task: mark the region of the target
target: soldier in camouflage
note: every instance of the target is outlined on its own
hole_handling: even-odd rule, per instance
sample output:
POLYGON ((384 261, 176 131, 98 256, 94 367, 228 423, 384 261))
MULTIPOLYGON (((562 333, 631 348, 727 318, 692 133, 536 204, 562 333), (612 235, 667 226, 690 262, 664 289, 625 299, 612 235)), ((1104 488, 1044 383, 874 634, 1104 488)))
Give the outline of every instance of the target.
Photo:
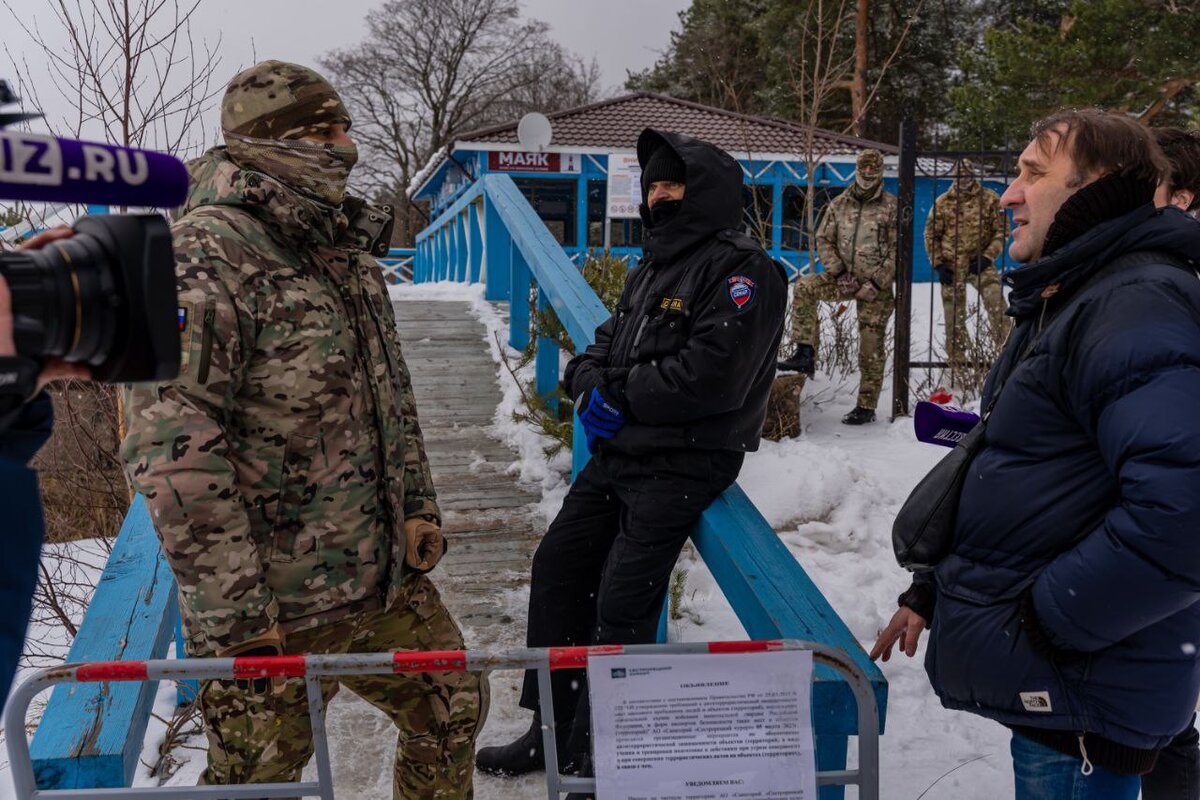
POLYGON ((780 371, 800 372, 799 392, 805 376, 813 376, 820 331, 818 308, 820 302, 855 300, 859 338, 858 351, 860 378, 856 407, 842 418, 844 424, 857 425, 873 422, 884 375, 886 329, 893 310, 898 200, 884 190, 882 182, 884 158, 878 150, 866 149, 857 157, 855 183, 827 206, 817 232, 818 255, 825 271, 804 276, 796 280, 793 297, 791 339, 794 346, 792 354, 777 365, 780 371))
MULTIPOLYGON (((234 77, 224 97, 221 116, 226 143, 191 163, 191 194, 174 227, 183 360, 178 380, 129 390, 124 454, 132 484, 144 497, 177 582, 187 650, 194 656, 458 649, 462 635, 426 574, 444 553, 439 510, 394 317, 376 255, 387 251, 391 215, 344 193, 356 156, 347 112, 333 88, 311 69, 269 60, 234 77)), ((471 798, 475 738, 487 708, 487 680, 462 672, 346 678, 339 683, 386 712, 400 730, 394 773, 395 798, 471 798)), ((269 686, 212 680, 201 691, 210 750, 204 784, 297 781, 313 749, 302 680, 292 679, 269 686)), ((323 686, 327 700, 338 690, 338 681, 323 686)))
POLYGON ((996 193, 984 187, 976 176, 976 167, 969 159, 962 159, 955 164, 955 179, 950 189, 936 199, 926 221, 924 237, 926 251, 939 279, 945 315, 947 351, 952 365, 963 365, 970 343, 966 326, 967 309, 966 284, 972 284, 981 297, 991 338, 997 355, 1007 337, 1010 327, 999 274, 993 262, 1002 251, 1007 232, 1006 220, 996 193))

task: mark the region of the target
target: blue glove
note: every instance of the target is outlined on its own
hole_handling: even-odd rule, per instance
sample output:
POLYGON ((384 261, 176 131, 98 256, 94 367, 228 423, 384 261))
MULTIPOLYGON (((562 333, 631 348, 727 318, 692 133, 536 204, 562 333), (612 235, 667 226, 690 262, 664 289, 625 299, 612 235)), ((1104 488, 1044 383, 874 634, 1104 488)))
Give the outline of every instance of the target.
POLYGON ((589 451, 593 450, 597 439, 608 439, 613 437, 626 422, 625 414, 617 406, 606 399, 598 388, 593 388, 579 416, 587 436, 589 451))

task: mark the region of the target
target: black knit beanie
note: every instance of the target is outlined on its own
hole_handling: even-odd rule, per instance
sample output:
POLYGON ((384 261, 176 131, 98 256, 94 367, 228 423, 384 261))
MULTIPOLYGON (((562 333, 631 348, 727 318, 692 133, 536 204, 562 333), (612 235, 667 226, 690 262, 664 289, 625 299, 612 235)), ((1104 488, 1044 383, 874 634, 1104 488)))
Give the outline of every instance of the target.
POLYGON ((668 181, 686 183, 686 167, 683 161, 676 153, 673 148, 664 142, 656 149, 652 153, 642 171, 641 182, 643 197, 648 195, 651 184, 655 182, 668 181))
POLYGON ((1083 234, 1100 224, 1124 215, 1152 201, 1156 186, 1144 181, 1114 173, 1110 173, 1081 189, 1067 199, 1059 209, 1047 233, 1042 252, 1044 257, 1052 254, 1083 234))

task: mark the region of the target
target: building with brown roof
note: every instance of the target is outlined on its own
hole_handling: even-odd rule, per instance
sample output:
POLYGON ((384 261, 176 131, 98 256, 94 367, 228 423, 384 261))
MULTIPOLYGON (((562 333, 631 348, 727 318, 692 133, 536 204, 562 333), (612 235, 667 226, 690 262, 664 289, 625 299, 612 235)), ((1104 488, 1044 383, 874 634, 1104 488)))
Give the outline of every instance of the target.
POLYGON ((488 172, 507 172, 566 251, 573 255, 590 249, 607 247, 619 254, 640 255, 641 225, 636 208, 641 201, 635 146, 640 132, 647 127, 678 131, 719 145, 740 161, 746 176, 744 191, 745 229, 759 238, 771 254, 794 270, 807 263, 807 215, 805 207, 809 163, 814 165, 816 220, 822 207, 852 182, 856 157, 865 148, 875 148, 885 153, 885 180, 894 192, 898 147, 779 120, 742 114, 650 93, 634 93, 548 115, 553 130, 550 144, 532 152, 523 148, 518 137, 518 121, 463 134, 452 145, 434 157, 408 188, 412 200, 430 202, 432 219, 454 202, 476 177, 488 172))

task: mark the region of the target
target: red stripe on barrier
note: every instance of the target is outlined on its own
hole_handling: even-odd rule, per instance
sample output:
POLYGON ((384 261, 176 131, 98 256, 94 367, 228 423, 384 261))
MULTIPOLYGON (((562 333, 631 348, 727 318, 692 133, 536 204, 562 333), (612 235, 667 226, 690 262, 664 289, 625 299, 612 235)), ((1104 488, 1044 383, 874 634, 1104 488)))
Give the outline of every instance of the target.
POLYGON ((582 646, 570 647, 555 647, 549 648, 549 666, 551 670, 577 668, 586 668, 589 655, 615 655, 624 653, 624 645, 602 645, 587 647, 582 646))
POLYGON ((306 666, 305 657, 301 655, 287 655, 285 656, 243 656, 234 658, 233 672, 235 679, 286 677, 304 677, 306 673, 306 666))
POLYGON ((441 672, 466 671, 466 650, 449 650, 447 651, 409 652, 394 652, 392 656, 394 664, 393 672, 441 672))
POLYGON ((760 641, 738 641, 712 642, 708 643, 708 652, 712 654, 725 653, 747 653, 760 652, 783 649, 783 643, 779 640, 764 640, 760 641))
POLYGON ((110 661, 82 665, 76 669, 75 677, 78 682, 116 681, 144 681, 148 679, 147 666, 144 661, 110 661))

